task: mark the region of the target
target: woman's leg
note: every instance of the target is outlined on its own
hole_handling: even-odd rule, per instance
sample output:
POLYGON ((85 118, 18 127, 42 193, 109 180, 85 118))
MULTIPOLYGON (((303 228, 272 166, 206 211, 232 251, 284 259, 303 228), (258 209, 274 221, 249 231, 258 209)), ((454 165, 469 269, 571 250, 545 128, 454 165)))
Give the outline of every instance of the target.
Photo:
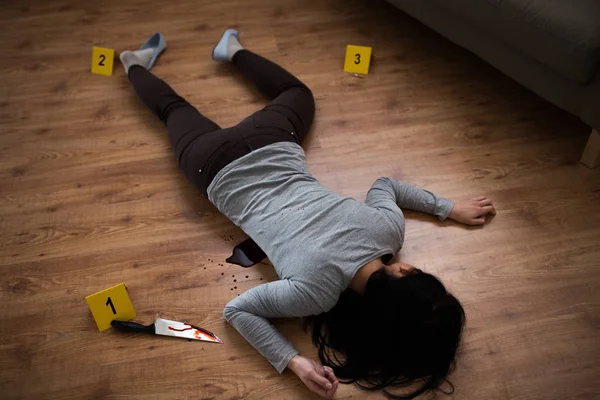
MULTIPOLYGON (((255 83, 258 89, 271 101, 266 107, 238 125, 246 142, 256 148, 280 141, 290 140, 290 135, 279 132, 266 136, 260 125, 264 124, 268 127, 279 127, 286 131, 290 124, 296 137, 295 142, 302 144, 307 135, 315 114, 315 103, 312 93, 305 84, 280 66, 252 52, 242 49, 235 38, 231 38, 235 52, 230 58, 232 62, 246 78, 255 83), (282 124, 282 119, 286 120, 282 124)), ((250 267, 266 258, 266 253, 249 237, 248 239, 236 246, 231 257, 226 261, 245 267, 250 267)), ((246 152, 253 151, 249 148, 246 152)))
POLYGON ((135 65, 128 70, 128 76, 138 96, 146 105, 166 125, 171 143, 179 163, 182 167, 183 155, 193 141, 205 134, 222 129, 217 124, 207 118, 180 96, 165 82, 158 78, 141 66, 135 65))
MULTIPOLYGON (((292 124, 299 143, 303 142, 308 132, 314 116, 315 106, 313 95, 307 86, 286 70, 274 63, 250 51, 243 49, 235 52, 232 58, 232 62, 246 78, 253 82, 262 93, 272 101, 261 111, 273 111, 283 116, 292 124)), ((264 113, 264 117, 268 119, 270 114, 264 113)))

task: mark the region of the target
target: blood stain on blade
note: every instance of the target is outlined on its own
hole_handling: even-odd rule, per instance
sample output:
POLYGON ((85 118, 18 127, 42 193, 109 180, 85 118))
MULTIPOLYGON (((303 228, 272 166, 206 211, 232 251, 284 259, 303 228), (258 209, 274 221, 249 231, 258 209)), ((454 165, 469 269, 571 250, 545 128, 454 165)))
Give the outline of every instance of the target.
POLYGON ((196 329, 191 326, 181 329, 174 328, 170 326, 169 325, 168 329, 174 331, 181 332, 193 329, 196 329))
POLYGON ((206 335, 205 335, 200 331, 196 329, 194 332, 194 336, 198 339, 202 339, 215 340, 212 338, 205 338, 206 335))
POLYGON ((180 332, 191 330, 193 331, 193 335, 196 339, 221 343, 223 342, 215 335, 210 332, 198 327, 190 325, 184 328, 180 329, 169 326, 168 325, 168 329, 173 331, 180 332))
POLYGON ((201 329, 195 328, 194 335, 194 337, 198 339, 216 342, 221 342, 220 339, 213 334, 209 334, 208 332, 201 329))

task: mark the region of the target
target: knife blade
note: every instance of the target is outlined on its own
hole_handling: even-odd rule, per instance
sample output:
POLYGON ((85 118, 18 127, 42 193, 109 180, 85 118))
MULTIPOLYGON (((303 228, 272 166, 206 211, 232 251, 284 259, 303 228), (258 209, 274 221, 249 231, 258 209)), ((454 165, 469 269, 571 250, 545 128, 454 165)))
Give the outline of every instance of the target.
POLYGON ((123 332, 144 333, 168 336, 217 343, 223 343, 215 334, 202 328, 192 325, 180 322, 157 318, 153 324, 145 325, 133 322, 112 320, 111 325, 115 328, 123 332))

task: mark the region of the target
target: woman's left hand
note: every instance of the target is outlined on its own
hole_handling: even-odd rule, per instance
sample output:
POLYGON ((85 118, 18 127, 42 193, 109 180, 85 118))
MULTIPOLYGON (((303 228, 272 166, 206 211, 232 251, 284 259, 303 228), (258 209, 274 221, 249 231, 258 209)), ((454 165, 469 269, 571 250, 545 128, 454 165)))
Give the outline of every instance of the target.
POLYGON ((483 225, 486 221, 486 216, 496 214, 496 210, 492 202, 492 200, 484 196, 480 196, 475 198, 459 201, 455 203, 448 217, 458 222, 468 225, 483 225))

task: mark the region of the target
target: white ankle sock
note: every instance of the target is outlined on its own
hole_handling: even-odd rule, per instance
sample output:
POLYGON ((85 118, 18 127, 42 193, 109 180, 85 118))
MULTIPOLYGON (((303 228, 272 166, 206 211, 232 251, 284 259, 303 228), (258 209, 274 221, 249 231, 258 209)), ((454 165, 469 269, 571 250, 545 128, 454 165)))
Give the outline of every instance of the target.
POLYGON ((242 45, 240 43, 236 37, 235 35, 231 35, 228 40, 227 47, 227 56, 230 62, 232 60, 234 56, 238 51, 243 49, 242 45))
POLYGON ((146 69, 151 59, 155 49, 149 48, 144 50, 130 51, 125 51, 121 53, 120 58, 121 61, 124 66, 126 73, 128 73, 129 68, 134 65, 140 65, 146 69))

